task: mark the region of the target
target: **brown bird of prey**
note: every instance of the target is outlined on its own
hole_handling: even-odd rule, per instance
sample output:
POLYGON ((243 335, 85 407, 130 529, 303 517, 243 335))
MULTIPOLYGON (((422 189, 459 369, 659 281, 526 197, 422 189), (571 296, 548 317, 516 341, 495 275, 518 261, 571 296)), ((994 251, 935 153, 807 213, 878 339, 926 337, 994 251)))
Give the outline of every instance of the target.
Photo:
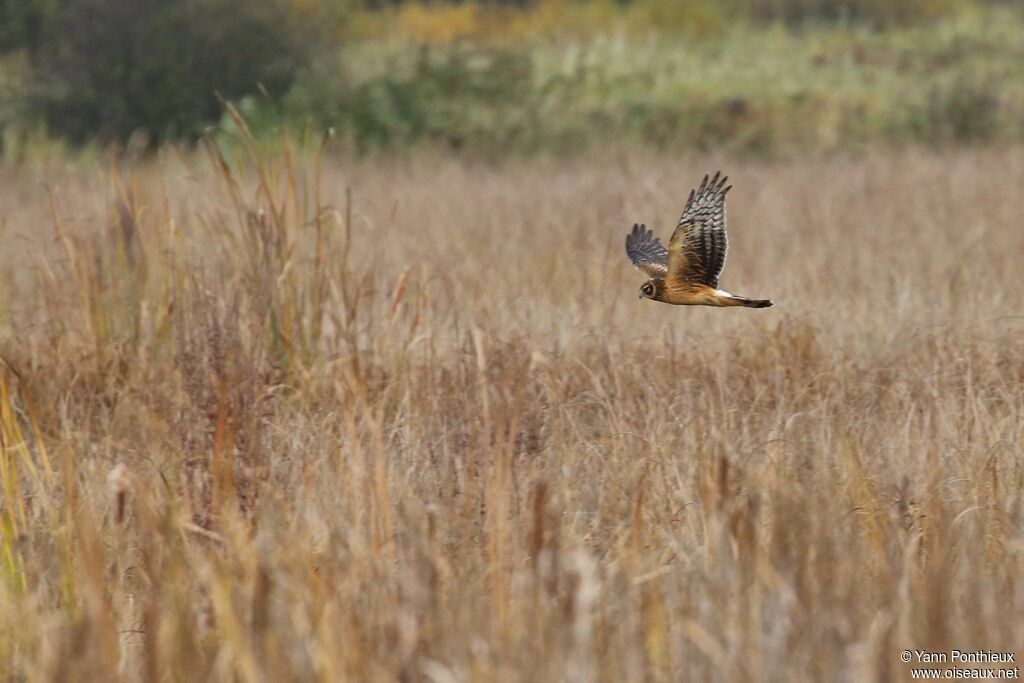
POLYGON ((766 309, 774 304, 770 299, 755 300, 731 294, 718 288, 718 281, 725 263, 728 244, 725 220, 725 196, 732 186, 725 186, 727 179, 716 172, 712 178, 706 175, 698 189, 692 190, 679 222, 670 239, 667 250, 644 224, 635 224, 626 238, 626 251, 633 265, 651 277, 640 288, 640 297, 677 305, 738 306, 766 309))

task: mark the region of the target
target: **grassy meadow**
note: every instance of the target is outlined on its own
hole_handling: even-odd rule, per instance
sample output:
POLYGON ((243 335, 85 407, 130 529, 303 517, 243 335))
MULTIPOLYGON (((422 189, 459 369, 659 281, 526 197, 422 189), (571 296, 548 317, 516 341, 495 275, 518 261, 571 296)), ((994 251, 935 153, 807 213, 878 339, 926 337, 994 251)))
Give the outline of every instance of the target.
POLYGON ((602 159, 514 159, 495 167, 436 153, 361 158, 286 147, 270 153, 244 144, 189 153, 169 149, 138 165, 47 162, 0 170, 0 533, 0 672, 4 681, 811 681, 896 681, 910 677, 901 649, 1015 649, 1024 644, 1024 316, 1023 147, 883 151, 811 161, 758 161, 722 154, 621 151, 602 159), (621 242, 632 221, 648 222, 665 240, 690 188, 718 167, 730 175, 730 252, 721 286, 739 294, 776 300, 771 310, 679 308, 636 299, 643 277, 627 263, 621 242))

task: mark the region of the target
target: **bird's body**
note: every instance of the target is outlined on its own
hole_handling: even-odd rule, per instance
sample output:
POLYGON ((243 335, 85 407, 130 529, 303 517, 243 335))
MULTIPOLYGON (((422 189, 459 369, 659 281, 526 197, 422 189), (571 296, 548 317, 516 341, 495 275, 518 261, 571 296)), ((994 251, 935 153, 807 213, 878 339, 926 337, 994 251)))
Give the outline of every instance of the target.
POLYGON ((769 300, 755 300, 735 295, 723 290, 711 287, 701 283, 675 283, 662 278, 653 278, 646 283, 652 285, 652 293, 648 294, 643 289, 641 298, 649 298, 655 301, 677 305, 698 305, 722 307, 740 306, 758 308, 770 307, 774 304, 769 300))
POLYGON ((679 222, 670 239, 667 250, 645 225, 635 224, 626 238, 626 251, 633 265, 651 277, 641 288, 639 297, 676 305, 700 305, 726 307, 734 306, 765 308, 774 305, 771 300, 756 300, 734 295, 718 288, 718 280, 725 263, 728 241, 725 226, 725 195, 732 186, 725 186, 726 178, 717 173, 711 179, 706 174, 700 187, 691 193, 679 222))

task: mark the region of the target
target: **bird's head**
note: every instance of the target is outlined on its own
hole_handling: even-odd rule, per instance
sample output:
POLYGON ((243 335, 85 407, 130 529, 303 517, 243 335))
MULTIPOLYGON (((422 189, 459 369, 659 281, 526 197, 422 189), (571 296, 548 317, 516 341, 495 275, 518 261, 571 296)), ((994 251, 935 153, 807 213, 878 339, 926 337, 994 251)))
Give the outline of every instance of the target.
POLYGON ((658 283, 654 278, 643 283, 640 289, 639 298, 642 299, 644 298, 655 299, 659 290, 658 283))

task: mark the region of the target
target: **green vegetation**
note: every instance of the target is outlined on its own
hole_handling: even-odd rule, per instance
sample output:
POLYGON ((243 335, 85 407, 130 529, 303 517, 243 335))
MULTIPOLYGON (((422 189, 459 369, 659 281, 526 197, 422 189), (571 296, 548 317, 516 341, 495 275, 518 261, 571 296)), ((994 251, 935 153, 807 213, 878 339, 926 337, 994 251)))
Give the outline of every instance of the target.
POLYGON ((606 146, 610 141, 769 155, 844 150, 877 143, 937 144, 1024 139, 1024 15, 1018 7, 994 3, 953 5, 935 0, 823 2, 808 0, 676 4, 652 0, 627 3, 546 1, 519 9, 495 6, 402 4, 398 9, 324 9, 310 1, 298 9, 283 0, 264 0, 239 17, 225 0, 177 0, 154 7, 125 0, 74 0, 41 25, 68 37, 60 41, 3 35, 4 46, 22 45, 0 63, 0 121, 9 155, 31 134, 60 137, 78 144, 91 140, 121 143, 139 129, 144 140, 193 139, 223 111, 214 93, 236 101, 260 136, 277 136, 281 129, 334 128, 353 151, 435 146, 491 157, 514 153, 573 153, 606 146), (82 22, 82 7, 100 8, 117 22, 82 22))
POLYGON ((658 34, 645 41, 619 35, 576 44, 536 43, 526 48, 453 46, 420 51, 403 45, 356 46, 302 74, 286 100, 279 121, 310 121, 317 127, 333 126, 356 146, 377 145, 396 146, 439 141, 453 147, 499 152, 511 150, 582 149, 622 139, 652 145, 764 153, 841 149, 877 141, 948 142, 1021 138, 1024 128, 1024 20, 1006 11, 966 16, 927 26, 877 33, 860 26, 849 28, 823 27, 796 33, 781 28, 741 29, 714 41, 689 43, 658 34))
POLYGON ((95 137, 110 141, 124 140, 138 129, 157 139, 195 137, 220 114, 218 95, 228 98, 243 96, 259 84, 271 97, 284 94, 315 43, 314 27, 277 0, 258 0, 247 3, 244 13, 223 0, 75 0, 39 23, 38 37, 25 36, 26 48, 32 68, 24 93, 33 114, 41 118, 50 133, 81 144, 95 137))

